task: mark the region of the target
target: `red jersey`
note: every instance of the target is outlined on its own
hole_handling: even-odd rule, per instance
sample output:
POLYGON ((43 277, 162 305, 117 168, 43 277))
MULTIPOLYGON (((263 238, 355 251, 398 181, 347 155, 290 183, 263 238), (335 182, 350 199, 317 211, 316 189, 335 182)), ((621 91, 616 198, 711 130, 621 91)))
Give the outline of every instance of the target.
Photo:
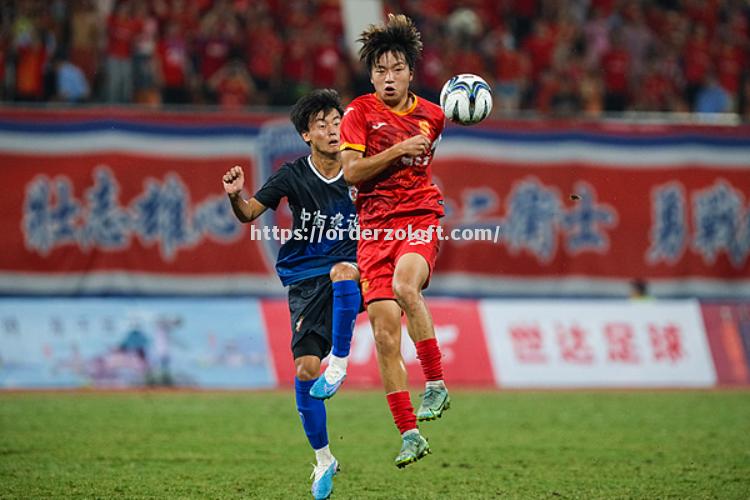
POLYGON ((440 217, 444 215, 442 195, 438 187, 432 183, 431 172, 432 157, 445 125, 445 115, 440 107, 428 101, 413 95, 415 103, 406 111, 401 113, 393 112, 373 93, 358 97, 346 108, 341 124, 341 149, 351 149, 361 152, 366 156, 373 156, 406 139, 422 133, 430 139, 433 148, 425 154, 415 157, 401 157, 376 176, 357 185, 358 192, 356 202, 360 225, 366 227, 370 223, 375 224, 401 216, 432 213, 440 217))
POLYGON ((189 55, 188 55, 186 42, 180 38, 170 38, 160 41, 158 47, 158 55, 161 63, 163 76, 165 87, 176 88, 183 87, 186 83, 186 69, 188 62, 189 55))
POLYGON ((108 21, 108 51, 109 55, 119 59, 127 59, 131 57, 132 51, 132 44, 141 27, 141 22, 131 18, 126 17, 124 18, 115 16, 111 16, 108 21))

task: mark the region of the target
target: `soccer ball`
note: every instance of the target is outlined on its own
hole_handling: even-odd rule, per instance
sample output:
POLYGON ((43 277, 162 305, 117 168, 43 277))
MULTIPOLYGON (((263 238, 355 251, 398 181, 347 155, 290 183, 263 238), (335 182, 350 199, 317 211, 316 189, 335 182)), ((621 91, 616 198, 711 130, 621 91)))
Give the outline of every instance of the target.
POLYGON ((487 117, 491 113, 493 103, 490 88, 486 81, 477 75, 467 73, 451 77, 443 86, 440 96, 440 104, 447 118, 456 123, 463 125, 472 125, 478 123, 487 117))

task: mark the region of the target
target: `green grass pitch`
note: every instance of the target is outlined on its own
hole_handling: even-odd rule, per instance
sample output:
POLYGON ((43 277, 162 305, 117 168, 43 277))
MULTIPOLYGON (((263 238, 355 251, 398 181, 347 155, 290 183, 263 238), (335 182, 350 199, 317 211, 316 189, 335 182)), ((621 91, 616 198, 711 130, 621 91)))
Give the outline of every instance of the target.
MULTIPOLYGON (((401 444, 382 393, 349 390, 345 387, 328 405, 330 446, 342 465, 332 498, 352 499, 615 498, 619 499, 750 498, 750 391, 621 391, 525 392, 453 391, 453 406, 441 420, 420 426, 433 447, 433 454, 401 471, 391 463, 401 444)), ((313 455, 303 434, 291 390, 267 392, 0 393, 0 498, 252 498, 275 499, 308 498, 313 455)))

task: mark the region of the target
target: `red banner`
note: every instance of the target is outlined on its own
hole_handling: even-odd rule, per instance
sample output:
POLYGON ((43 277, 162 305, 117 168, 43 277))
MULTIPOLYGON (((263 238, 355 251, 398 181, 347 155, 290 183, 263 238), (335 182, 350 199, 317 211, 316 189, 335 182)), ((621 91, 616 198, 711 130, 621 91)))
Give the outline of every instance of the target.
MULTIPOLYGON (((114 113, 115 117, 97 112, 72 113, 66 121, 60 113, 0 112, 0 164, 2 168, 0 207, 6 231, 6 243, 0 251, 0 291, 6 293, 79 294, 117 293, 178 294, 277 293, 282 289, 274 270, 278 241, 250 241, 250 226, 237 222, 221 185, 221 175, 234 164, 244 167, 246 196, 255 192, 277 164, 307 150, 304 143, 288 122, 267 115, 217 116, 213 115, 114 113)), ((277 223, 270 210, 255 225, 277 223)))
MULTIPOLYGON (((476 301, 440 300, 429 300, 429 306, 432 313, 436 334, 442 353, 445 378, 450 385, 475 386, 494 386, 492 370, 476 301)), ((291 332, 288 304, 281 300, 268 300, 261 303, 269 341, 279 384, 292 384, 295 374, 290 346, 291 332)), ((358 387, 382 387, 377 361, 374 339, 366 314, 359 314, 351 346, 346 385, 358 387)), ((413 343, 409 337, 404 322, 402 326, 402 351, 410 385, 419 386, 424 380, 413 343)))
MULTIPOLYGON (((450 295, 626 295, 631 278, 646 278, 657 296, 750 296, 750 128, 618 125, 539 122, 488 122, 476 127, 448 127, 434 159, 434 178, 445 194, 447 241, 443 241, 429 292, 450 295)), ((18 110, 0 112, 0 208, 7 238, 0 252, 0 293, 157 293, 174 294, 281 293, 273 265, 279 241, 250 241, 248 227, 236 223, 220 184, 221 173, 236 163, 246 168, 246 192, 251 195, 282 161, 305 154, 306 147, 285 116, 115 113, 93 110, 69 114, 18 110)), ((285 207, 276 212, 269 211, 255 225, 289 226, 285 207)))
POLYGON ((750 384, 750 304, 744 303, 710 303, 701 305, 707 336, 716 368, 719 384, 726 385, 750 384))
POLYGON ((747 230, 742 225, 750 210, 750 171, 710 168, 662 168, 658 166, 620 169, 569 163, 550 166, 451 158, 434 162, 436 175, 442 182, 443 192, 452 211, 444 221, 447 228, 474 228, 500 226, 500 246, 488 241, 469 241, 445 245, 435 268, 442 271, 524 277, 542 277, 552 275, 588 275, 604 278, 648 277, 654 279, 673 277, 688 268, 691 275, 745 281, 750 277, 747 242, 740 241, 747 230), (715 203, 720 206, 704 208, 701 204, 715 203))
POLYGON ((4 190, 0 205, 3 214, 14 214, 15 223, 6 226, 6 244, 0 248, 0 260, 4 269, 23 272, 61 274, 94 271, 122 271, 182 275, 206 272, 228 274, 239 270, 266 275, 273 269, 264 260, 258 246, 242 241, 246 229, 235 222, 221 187, 221 176, 228 165, 241 164, 249 176, 249 185, 257 185, 248 159, 236 156, 209 159, 122 154, 82 155, 36 157, 0 155, 0 163, 8 166, 3 180, 21 189, 4 190))

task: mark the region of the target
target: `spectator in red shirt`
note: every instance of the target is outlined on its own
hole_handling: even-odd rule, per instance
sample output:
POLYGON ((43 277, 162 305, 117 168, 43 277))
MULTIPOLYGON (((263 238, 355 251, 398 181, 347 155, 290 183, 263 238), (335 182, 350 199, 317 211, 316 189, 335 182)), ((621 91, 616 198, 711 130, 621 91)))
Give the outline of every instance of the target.
POLYGON ((216 19, 209 17, 203 20, 201 28, 201 34, 197 42, 197 48, 198 72, 201 79, 204 83, 203 89, 205 98, 211 103, 216 103, 217 97, 212 87, 208 83, 217 71, 225 65, 229 58, 231 47, 229 39, 219 31, 216 19))
POLYGON ((282 76, 285 80, 297 82, 304 82, 309 84, 311 72, 311 66, 308 51, 308 45, 304 42, 308 38, 305 33, 299 32, 294 32, 286 41, 282 61, 282 76))
POLYGON ((530 70, 530 64, 524 53, 520 52, 514 48, 512 39, 509 34, 500 46, 496 58, 496 82, 497 98, 499 105, 498 109, 507 112, 519 111, 522 97, 526 91, 528 85, 530 70))
POLYGON ((414 83, 418 90, 418 94, 422 95, 427 99, 433 102, 439 102, 439 94, 444 84, 452 74, 449 74, 449 66, 443 56, 445 52, 445 40, 440 35, 435 25, 428 23, 422 29, 423 36, 427 39, 433 40, 433 43, 424 47, 422 57, 418 62, 418 71, 416 71, 414 83))
POLYGON ((232 60, 214 74, 209 82, 210 87, 213 89, 217 96, 218 103, 221 107, 233 109, 240 108, 248 105, 255 91, 255 86, 253 81, 246 69, 243 61, 239 60, 232 60))
POLYGON ((312 82, 314 87, 321 88, 330 88, 334 86, 336 82, 336 74, 338 67, 342 60, 332 35, 328 31, 320 30, 316 37, 319 42, 313 54, 312 82))
POLYGON ((157 87, 157 60, 156 50, 158 43, 158 22, 156 17, 149 9, 148 5, 139 0, 135 5, 135 15, 139 28, 133 43, 133 66, 135 103, 158 104, 162 97, 157 87))
POLYGON ((169 104, 178 104, 190 102, 188 88, 192 73, 187 44, 182 32, 180 25, 177 21, 169 21, 165 36, 159 43, 157 51, 157 60, 158 76, 162 89, 162 102, 169 104))
POLYGON ((611 111, 622 112, 627 108, 629 92, 630 55, 624 47, 621 35, 619 31, 613 31, 611 38, 611 47, 603 56, 601 65, 604 72, 605 96, 605 111, 611 111))
POLYGON ((132 102, 133 88, 132 43, 140 28, 139 23, 132 16, 130 0, 124 0, 116 6, 114 15, 109 17, 107 33, 108 37, 107 60, 107 82, 105 92, 107 102, 119 102, 123 103, 132 102))
POLYGON ((283 50, 283 43, 273 24, 273 19, 268 15, 263 15, 258 18, 248 21, 245 53, 249 71, 255 83, 259 94, 258 98, 261 103, 267 104, 272 81, 278 80, 283 50))
POLYGON ((281 65, 281 74, 282 80, 286 81, 288 85, 284 85, 283 94, 279 96, 279 100, 289 103, 293 103, 312 88, 311 81, 312 67, 308 44, 306 40, 310 38, 307 32, 292 32, 285 43, 281 65))
POLYGON ((612 15, 616 7, 616 3, 622 3, 615 0, 590 0, 591 6, 595 8, 600 9, 608 16, 612 15))
POLYGON ((41 101, 44 97, 44 68, 47 57, 47 52, 40 39, 40 36, 36 29, 32 29, 28 42, 18 48, 16 55, 15 88, 15 98, 19 101, 41 101))
POLYGON ((742 49, 734 44, 731 40, 727 40, 720 44, 718 53, 716 58, 717 62, 717 75, 719 83, 727 92, 734 96, 738 94, 740 86, 740 80, 742 76, 743 69, 748 67, 743 54, 742 49))
MULTIPOLYGON (((239 54, 259 89, 252 99, 257 103, 292 104, 314 84, 339 88, 342 94, 361 93, 369 86, 366 72, 347 73, 353 66, 338 44, 341 33, 340 0, 56 0, 50 3, 37 0, 9 0, 6 63, 6 97, 18 87, 21 99, 46 99, 52 97, 53 81, 47 60, 54 46, 65 53, 82 69, 94 89, 101 83, 102 97, 111 102, 131 102, 138 88, 153 93, 152 61, 158 61, 169 101, 184 101, 191 83, 201 86, 210 103, 217 99, 207 81, 228 61, 239 54), (184 48, 169 47, 170 60, 180 51, 180 59, 191 62, 199 77, 182 76, 183 69, 165 67, 165 47, 154 28, 154 21, 163 34, 172 21, 180 25, 184 48), (43 58, 28 45, 34 30, 46 50, 43 58), (41 63, 43 73, 40 93, 34 78, 41 63), (102 54, 101 37, 106 44, 102 54)), ((564 2, 528 0, 386 0, 387 10, 413 14, 423 34, 424 58, 413 84, 426 96, 436 99, 441 86, 454 73, 466 71, 483 74, 488 63, 486 79, 497 81, 498 110, 514 100, 503 96, 503 83, 517 78, 499 73, 518 72, 518 59, 528 60, 528 90, 521 109, 548 101, 553 82, 542 84, 540 76, 547 70, 569 73, 566 55, 586 53, 586 68, 577 74, 586 76, 590 89, 606 85, 610 111, 634 106, 640 109, 681 109, 693 102, 707 74, 713 72, 735 103, 739 99, 750 48, 750 12, 740 0, 662 0, 655 2, 628 0, 571 0, 564 2), (658 75, 652 71, 643 80, 644 62, 656 54, 663 66, 658 75), (610 30, 620 28, 624 40, 622 50, 610 49, 610 30), (514 40, 517 51, 498 50, 506 36, 514 40), (649 86, 645 96, 632 95, 629 89, 649 86), (595 74, 602 74, 599 85, 593 85, 595 74)), ((585 107, 589 101, 594 110, 598 99, 581 92, 585 107)))
POLYGON ((544 71, 536 83, 533 105, 535 110, 542 114, 550 114, 552 107, 552 99, 559 89, 562 76, 551 68, 544 71))
POLYGON ((707 32, 704 26, 699 24, 694 26, 690 37, 684 47, 682 54, 683 72, 686 85, 686 95, 688 102, 693 103, 698 92, 702 86, 707 74, 712 70, 712 60, 710 52, 710 46, 707 36, 707 32))
POLYGON ((191 34, 197 33, 199 29, 199 20, 200 14, 198 4, 191 0, 171 0, 171 5, 169 18, 179 24, 182 32, 189 42, 192 38, 191 34))
POLYGON ((459 45, 458 51, 456 52, 457 62, 456 66, 450 66, 458 69, 458 72, 475 74, 484 77, 488 77, 487 73, 487 69, 483 56, 475 49, 474 44, 467 41, 459 45))
POLYGON ((556 44, 555 36, 548 23, 543 20, 537 20, 534 25, 534 33, 523 43, 523 49, 529 56, 531 64, 531 76, 534 81, 538 80, 539 78, 546 69, 550 68, 556 44))
POLYGON ((656 57, 647 62, 643 76, 638 86, 638 91, 635 95, 634 109, 642 111, 669 111, 669 99, 671 92, 670 83, 668 79, 661 70, 661 65, 662 61, 656 57))
POLYGON ((342 19, 342 15, 339 3, 339 0, 319 0, 317 3, 317 10, 315 14, 316 22, 323 26, 326 31, 336 37, 340 36, 343 32, 342 19))

